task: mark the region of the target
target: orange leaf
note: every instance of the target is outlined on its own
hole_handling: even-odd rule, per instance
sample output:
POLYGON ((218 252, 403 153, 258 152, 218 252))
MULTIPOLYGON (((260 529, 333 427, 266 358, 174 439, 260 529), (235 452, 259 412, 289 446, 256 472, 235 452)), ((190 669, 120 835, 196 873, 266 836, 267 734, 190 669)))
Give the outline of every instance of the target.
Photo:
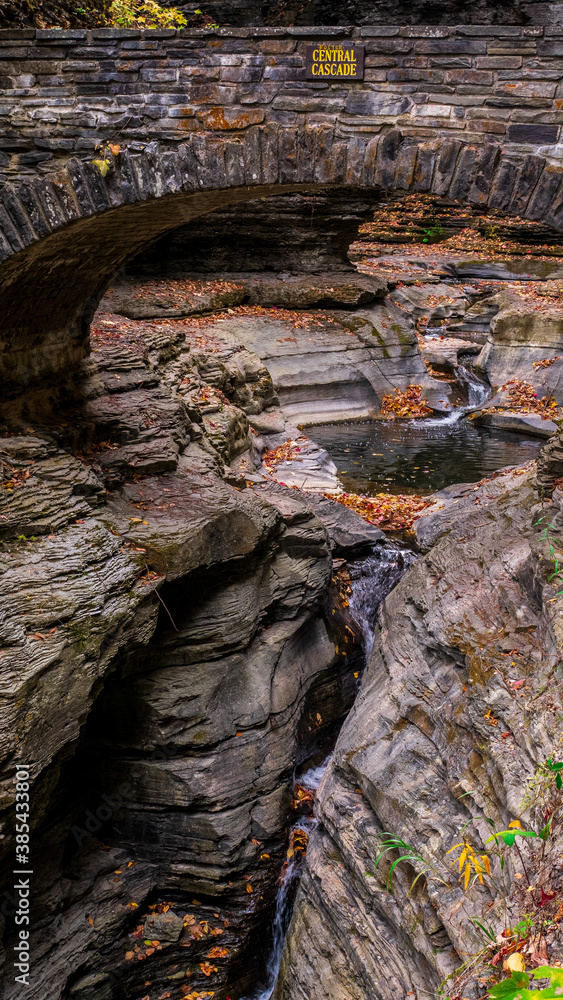
POLYGON ((218 971, 217 967, 212 965, 208 962, 199 963, 201 969, 204 975, 208 977, 214 972, 218 971))

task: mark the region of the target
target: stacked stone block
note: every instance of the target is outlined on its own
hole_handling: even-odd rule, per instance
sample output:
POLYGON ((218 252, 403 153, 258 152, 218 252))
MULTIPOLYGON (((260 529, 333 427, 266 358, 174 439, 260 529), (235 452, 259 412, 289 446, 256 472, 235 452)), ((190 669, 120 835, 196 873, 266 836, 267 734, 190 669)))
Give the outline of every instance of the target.
POLYGON ((375 136, 394 126, 407 135, 429 140, 447 136, 470 143, 501 142, 522 153, 540 151, 556 161, 561 155, 560 130, 563 119, 563 26, 391 26, 315 28, 222 28, 215 30, 0 30, 0 178, 33 176, 57 170, 72 156, 90 160, 101 142, 110 141, 138 151, 154 140, 169 149, 175 149, 193 133, 241 136, 258 124, 293 128, 332 125, 343 139, 375 136), (360 82, 334 83, 305 79, 305 46, 316 40, 351 40, 366 47, 365 79, 360 82))

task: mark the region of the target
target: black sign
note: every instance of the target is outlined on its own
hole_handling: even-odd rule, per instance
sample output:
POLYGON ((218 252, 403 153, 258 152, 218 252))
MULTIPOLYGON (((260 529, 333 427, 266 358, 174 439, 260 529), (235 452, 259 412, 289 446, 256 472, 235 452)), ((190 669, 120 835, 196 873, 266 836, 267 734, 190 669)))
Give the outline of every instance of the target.
POLYGON ((364 47, 354 45, 350 43, 320 43, 306 47, 306 71, 307 79, 314 80, 330 80, 337 81, 362 80, 364 73, 364 47))

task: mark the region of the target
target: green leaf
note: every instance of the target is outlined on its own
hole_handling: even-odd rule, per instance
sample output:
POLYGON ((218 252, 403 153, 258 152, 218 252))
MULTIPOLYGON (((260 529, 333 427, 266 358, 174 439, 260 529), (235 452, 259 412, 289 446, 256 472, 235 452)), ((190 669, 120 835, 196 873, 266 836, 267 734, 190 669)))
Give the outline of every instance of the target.
POLYGON ((504 980, 489 989, 489 995, 492 1000, 513 1000, 521 995, 522 999, 531 993, 526 988, 529 983, 529 976, 523 972, 516 972, 509 978, 504 980))
POLYGON ((104 178, 108 172, 110 164, 106 160, 94 159, 93 164, 97 166, 101 174, 104 178))
POLYGON ((473 923, 473 925, 480 929, 483 934, 491 941, 496 941, 496 937, 495 933, 476 918, 470 916, 469 920, 473 923))
POLYGON ((551 818, 539 833, 539 837, 545 842, 546 842, 548 838, 550 833, 551 823, 551 818))
POLYGON ((540 966, 531 972, 533 979, 546 978, 550 978, 551 982, 551 987, 559 986, 563 986, 563 968, 548 966, 540 966))
POLYGON ((507 830, 495 832, 492 837, 488 838, 485 844, 500 837, 509 847, 513 846, 516 836, 522 836, 526 837, 537 838, 539 835, 533 831, 529 831, 516 829, 511 829, 507 830))

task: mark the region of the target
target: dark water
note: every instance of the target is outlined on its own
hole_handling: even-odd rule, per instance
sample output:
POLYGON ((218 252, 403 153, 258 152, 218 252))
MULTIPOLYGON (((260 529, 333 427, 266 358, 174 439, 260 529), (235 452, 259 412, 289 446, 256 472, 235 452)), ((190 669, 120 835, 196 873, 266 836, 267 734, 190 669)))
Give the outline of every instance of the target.
POLYGON ((339 472, 339 477, 347 491, 369 495, 379 492, 402 493, 431 493, 454 483, 476 482, 500 468, 510 465, 518 465, 535 458, 544 441, 540 439, 520 438, 514 434, 480 431, 465 419, 456 420, 449 417, 438 420, 414 421, 373 421, 360 423, 316 426, 309 429, 308 434, 329 453, 339 472))

